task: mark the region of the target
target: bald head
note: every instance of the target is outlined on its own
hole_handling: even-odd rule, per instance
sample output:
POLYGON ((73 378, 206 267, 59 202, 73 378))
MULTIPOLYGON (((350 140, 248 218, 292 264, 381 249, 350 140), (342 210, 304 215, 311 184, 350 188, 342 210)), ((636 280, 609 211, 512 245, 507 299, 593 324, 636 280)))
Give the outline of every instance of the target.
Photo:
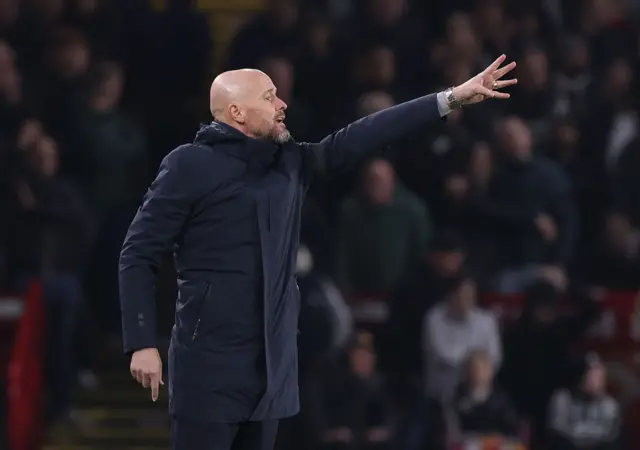
POLYGON ((225 123, 239 130, 250 137, 274 140, 277 143, 283 143, 290 139, 290 135, 284 124, 285 111, 287 106, 277 95, 277 90, 272 81, 266 74, 261 71, 253 69, 242 69, 222 73, 215 78, 212 84, 210 92, 210 109, 213 117, 216 121, 225 123))

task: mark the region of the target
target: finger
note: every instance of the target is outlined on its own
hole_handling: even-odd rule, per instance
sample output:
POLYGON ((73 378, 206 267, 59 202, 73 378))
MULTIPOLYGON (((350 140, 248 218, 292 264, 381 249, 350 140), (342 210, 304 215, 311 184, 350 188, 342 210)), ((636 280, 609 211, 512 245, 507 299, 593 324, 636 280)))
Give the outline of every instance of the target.
POLYGON ((496 80, 501 78, 505 75, 513 70, 516 66, 516 62, 514 61, 503 67, 495 68, 497 69, 493 72, 493 76, 496 80))
POLYGON ((475 90, 475 95, 481 95, 485 97, 492 98, 496 97, 499 92, 486 88, 483 86, 478 86, 475 90))
POLYGON ((510 94, 496 91, 493 91, 493 94, 492 98, 497 99, 508 99, 510 98, 510 94))
POLYGON ((500 66, 505 60, 507 56, 503 54, 499 57, 490 65, 484 70, 484 73, 489 74, 493 74, 500 66))
POLYGON ((160 383, 158 379, 156 378, 152 378, 151 383, 151 393, 152 401, 154 401, 154 402, 158 399, 159 393, 159 389, 160 383))
POLYGON ((142 384, 144 388, 148 388, 150 386, 151 380, 151 376, 148 374, 144 374, 142 384))
POLYGON ((500 89, 517 84, 518 80, 516 79, 511 79, 507 80, 500 80, 495 82, 495 89, 500 89))
POLYGON ((143 384, 144 380, 144 376, 143 372, 142 372, 138 370, 135 377, 137 382, 141 384, 143 384))

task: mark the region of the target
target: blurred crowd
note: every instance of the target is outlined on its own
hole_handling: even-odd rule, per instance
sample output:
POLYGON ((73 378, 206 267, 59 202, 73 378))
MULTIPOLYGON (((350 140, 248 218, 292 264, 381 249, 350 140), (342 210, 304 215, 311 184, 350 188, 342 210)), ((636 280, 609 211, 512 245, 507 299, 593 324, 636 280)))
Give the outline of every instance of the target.
MULTIPOLYGON (((44 283, 49 348, 47 417, 52 420, 69 414, 76 376, 91 368, 94 351, 118 331, 117 259, 124 233, 161 158, 175 146, 192 140, 200 122, 209 122, 207 92, 212 77, 221 70, 255 66, 270 75, 287 107, 287 125, 297 141, 316 140, 355 119, 412 98, 464 82, 503 52, 517 61, 518 84, 509 101, 454 111, 445 121, 381 149, 347 175, 315 181, 305 206, 299 263, 301 289, 305 299, 300 325, 302 413, 286 436, 283 448, 354 449, 433 449, 476 436, 501 436, 550 450, 624 448, 620 405, 606 392, 606 368, 597 354, 572 354, 571 347, 599 317, 599 300, 604 289, 633 290, 640 288, 640 125, 639 108, 640 2, 632 0, 452 0, 441 3, 405 0, 265 0, 265 11, 248 20, 237 32, 224 55, 214 55, 211 25, 190 0, 168 0, 166 9, 154 12, 144 0, 0 0, 0 283, 5 291, 21 290, 34 276, 44 283), (514 326, 501 330, 494 316, 481 307, 480 292, 525 295, 526 305, 514 326), (358 315, 355 306, 372 297, 383 307, 358 315), (574 313, 561 312, 566 298, 574 313)), ((171 304, 173 292, 168 287, 160 304, 171 304)))

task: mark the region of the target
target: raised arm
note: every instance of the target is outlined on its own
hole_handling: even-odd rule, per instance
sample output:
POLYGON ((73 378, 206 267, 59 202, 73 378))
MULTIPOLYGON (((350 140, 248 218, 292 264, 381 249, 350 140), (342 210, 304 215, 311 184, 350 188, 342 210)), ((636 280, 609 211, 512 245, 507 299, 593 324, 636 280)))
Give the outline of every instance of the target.
POLYGON ((319 171, 342 171, 349 168, 360 158, 370 152, 404 136, 413 131, 446 115, 453 109, 466 105, 480 102, 488 98, 507 99, 510 95, 496 90, 515 84, 517 80, 500 80, 515 67, 515 62, 500 68, 507 56, 502 55, 482 72, 461 85, 436 94, 430 94, 386 109, 365 117, 331 134, 316 144, 303 144, 307 163, 306 169, 310 172, 319 171))

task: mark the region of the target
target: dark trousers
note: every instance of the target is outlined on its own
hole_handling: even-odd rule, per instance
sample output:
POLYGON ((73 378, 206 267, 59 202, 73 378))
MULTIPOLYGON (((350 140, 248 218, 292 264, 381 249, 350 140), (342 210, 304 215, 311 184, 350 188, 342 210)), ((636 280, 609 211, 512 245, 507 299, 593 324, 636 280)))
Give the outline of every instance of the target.
POLYGON ((256 422, 248 422, 235 424, 199 422, 173 418, 172 423, 172 432, 173 450, 273 450, 278 428, 278 420, 271 420, 256 422))

